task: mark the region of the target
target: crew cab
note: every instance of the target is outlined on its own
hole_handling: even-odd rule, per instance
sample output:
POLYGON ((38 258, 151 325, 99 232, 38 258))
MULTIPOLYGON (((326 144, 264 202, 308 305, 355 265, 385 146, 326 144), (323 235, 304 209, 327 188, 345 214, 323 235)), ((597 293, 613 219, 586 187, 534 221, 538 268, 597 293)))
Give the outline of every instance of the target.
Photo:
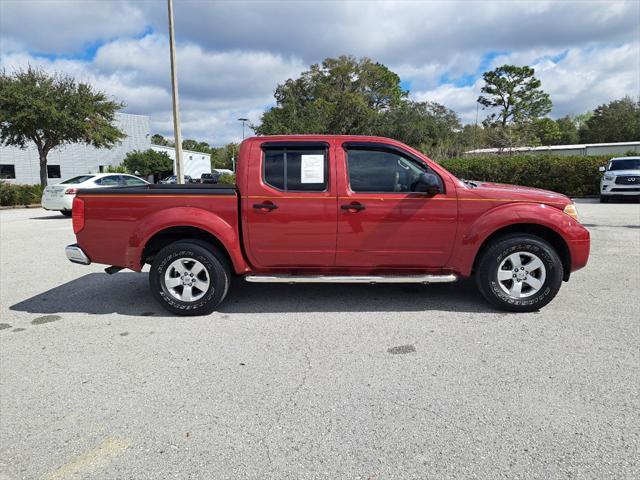
POLYGON ((140 272, 147 263, 152 294, 168 311, 185 316, 211 313, 227 295, 232 274, 250 282, 315 283, 442 283, 473 276, 482 295, 497 308, 514 311, 535 311, 550 302, 571 273, 587 265, 590 245, 589 232, 580 224, 573 202, 564 195, 532 188, 460 180, 418 151, 391 139, 359 136, 297 135, 252 137, 241 142, 235 187, 224 185, 151 185, 95 190, 78 190, 73 205, 73 227, 78 243, 65 248, 68 259, 83 264, 94 262, 109 265, 109 273, 125 268, 140 272))

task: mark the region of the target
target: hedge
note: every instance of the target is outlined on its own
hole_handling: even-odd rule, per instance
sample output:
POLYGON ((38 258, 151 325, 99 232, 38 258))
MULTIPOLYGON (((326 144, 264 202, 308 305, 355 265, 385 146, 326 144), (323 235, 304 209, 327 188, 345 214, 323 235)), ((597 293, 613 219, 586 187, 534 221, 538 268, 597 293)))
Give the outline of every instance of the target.
POLYGON ((235 185, 236 181, 236 175, 224 174, 218 178, 218 184, 224 184, 235 185))
POLYGON ((574 197, 598 194, 601 174, 597 168, 605 165, 612 156, 562 156, 545 154, 540 155, 497 156, 467 157, 443 160, 440 164, 449 171, 458 177, 464 179, 521 185, 550 190, 574 197))
POLYGON ((38 204, 41 202, 42 192, 43 188, 39 185, 16 185, 0 181, 0 206, 17 206, 34 204, 38 204))

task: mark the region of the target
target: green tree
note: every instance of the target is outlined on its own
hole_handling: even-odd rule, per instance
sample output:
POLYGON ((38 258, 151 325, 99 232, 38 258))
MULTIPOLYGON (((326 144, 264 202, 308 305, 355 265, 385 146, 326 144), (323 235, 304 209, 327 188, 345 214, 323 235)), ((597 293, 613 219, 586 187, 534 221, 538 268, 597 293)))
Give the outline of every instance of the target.
POLYGON ((153 134, 151 137, 151 143, 155 145, 164 146, 170 146, 170 147, 174 146, 173 142, 172 142, 161 135, 159 134, 153 134))
POLYGON ((233 169, 233 159, 238 159, 239 144, 234 143, 230 143, 222 147, 211 149, 211 165, 213 169, 233 169))
POLYGON ((490 146, 490 143, 487 137, 487 130, 481 125, 474 125, 469 124, 465 125, 454 133, 454 140, 452 145, 444 157, 459 157, 465 152, 471 150, 484 148, 490 146))
POLYGON ((376 133, 396 139, 417 147, 434 156, 441 156, 454 144, 455 134, 461 127, 460 120, 455 112, 435 102, 417 102, 403 101, 394 108, 383 113, 380 127, 376 133))
POLYGON ((487 119, 490 124, 499 124, 502 128, 511 123, 516 124, 535 120, 551 112, 552 104, 549 95, 541 89, 541 82, 534 76, 535 70, 527 66, 520 67, 512 65, 505 65, 483 74, 484 85, 481 90, 483 94, 478 98, 478 102, 485 108, 495 109, 499 111, 490 114, 487 119))
POLYGON ((557 122, 547 117, 536 120, 533 125, 536 138, 536 143, 547 146, 550 145, 558 145, 561 137, 561 131, 557 122))
POLYGON ((122 164, 128 172, 133 173, 138 172, 139 175, 146 176, 158 173, 167 173, 173 171, 173 161, 166 152, 159 152, 152 149, 144 151, 135 151, 127 153, 122 164))
POLYGON ((588 120, 593 116, 594 112, 593 111, 589 111, 584 113, 575 115, 572 118, 578 131, 579 132, 585 125, 588 120))
POLYGON ((576 144, 579 140, 577 123, 575 117, 573 118, 568 115, 563 117, 556 120, 557 125, 559 130, 559 137, 556 144, 576 144))
POLYGON ((200 142, 196 140, 191 139, 183 140, 182 145, 183 149, 188 150, 205 153, 211 153, 211 148, 208 143, 204 142, 200 142))
POLYGON ((477 101, 486 109, 493 110, 483 122, 486 127, 490 129, 490 138, 493 144, 500 147, 512 146, 518 143, 526 143, 535 142, 536 136, 533 127, 536 120, 551 112, 552 104, 549 95, 541 89, 541 82, 534 76, 535 70, 527 66, 504 65, 483 74, 484 85, 481 90, 483 95, 479 96, 477 101))
POLYGON ((592 116, 586 121, 579 131, 580 141, 587 143, 619 142, 632 141, 636 141, 640 139, 640 101, 635 101, 629 97, 624 98, 600 105, 594 111, 592 116))
POLYGON ((376 63, 367 58, 357 60, 350 56, 341 56, 337 58, 327 58, 320 64, 314 64, 297 79, 290 79, 277 87, 274 95, 278 105, 263 113, 261 125, 252 127, 259 135, 305 133, 332 134, 374 134, 379 130, 382 114, 400 104, 408 93, 401 88, 399 77, 382 64, 376 63))
POLYGON ((33 142, 38 150, 40 165, 40 179, 42 187, 47 185, 47 156, 51 150, 64 144, 81 143, 100 148, 110 148, 126 135, 113 125, 116 112, 123 107, 122 103, 109 100, 104 93, 96 91, 88 84, 76 82, 73 77, 61 75, 50 75, 41 70, 30 67, 26 70, 21 70, 8 75, 4 70, 0 72, 0 144, 25 148, 28 143, 33 142))
POLYGON ((105 173, 135 173, 133 172, 129 172, 125 166, 123 165, 118 165, 114 166, 109 164, 106 168, 105 173))

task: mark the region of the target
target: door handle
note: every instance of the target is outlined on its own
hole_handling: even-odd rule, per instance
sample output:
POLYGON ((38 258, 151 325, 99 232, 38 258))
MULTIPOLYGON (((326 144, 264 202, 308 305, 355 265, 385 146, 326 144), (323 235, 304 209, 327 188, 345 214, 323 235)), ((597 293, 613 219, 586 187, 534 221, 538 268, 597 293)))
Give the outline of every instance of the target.
POLYGON ((361 211, 365 209, 365 206, 359 203, 355 202, 354 203, 343 205, 342 204, 340 208, 343 210, 352 211, 352 210, 357 211, 361 211))
POLYGON ((253 207, 255 209, 266 210, 270 210, 268 211, 274 210, 278 208, 278 206, 272 203, 261 203, 259 204, 254 204, 253 207))

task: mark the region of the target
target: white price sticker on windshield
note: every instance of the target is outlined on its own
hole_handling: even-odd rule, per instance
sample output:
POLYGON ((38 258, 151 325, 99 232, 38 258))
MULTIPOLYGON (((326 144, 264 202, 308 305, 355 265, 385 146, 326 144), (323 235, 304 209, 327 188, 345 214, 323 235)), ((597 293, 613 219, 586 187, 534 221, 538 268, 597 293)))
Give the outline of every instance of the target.
POLYGON ((301 183, 324 183, 324 155, 320 154, 316 154, 312 155, 301 155, 301 183))

